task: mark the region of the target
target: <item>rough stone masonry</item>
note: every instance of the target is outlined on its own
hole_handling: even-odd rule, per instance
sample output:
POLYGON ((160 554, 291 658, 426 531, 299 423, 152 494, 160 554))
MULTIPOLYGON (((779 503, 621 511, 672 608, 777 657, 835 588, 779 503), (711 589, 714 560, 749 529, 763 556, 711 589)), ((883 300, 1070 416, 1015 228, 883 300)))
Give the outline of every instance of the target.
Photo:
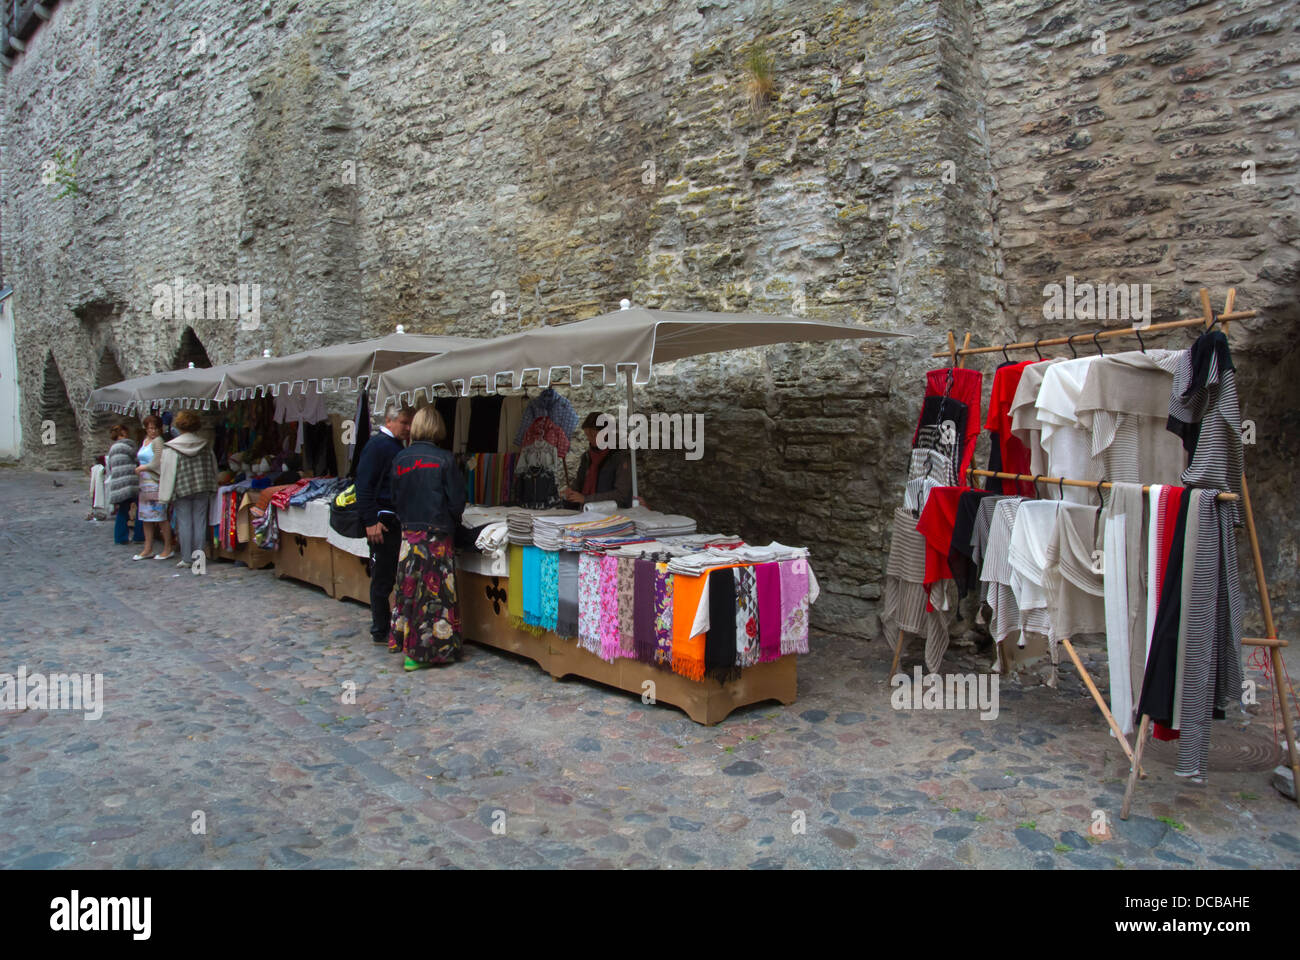
MULTIPOLYGON (((1300 18, 1284 0, 782 2, 778 0, 354 2, 339 0, 72 0, 60 4, 3 76, 3 271, 14 288, 26 462, 40 466, 83 465, 102 450, 102 421, 80 409, 93 386, 202 357, 221 362, 406 329, 486 335, 608 311, 624 296, 648 306, 793 312, 914 334, 891 345, 788 346, 677 362, 638 398, 649 408, 706 415, 705 458, 689 463, 669 451, 642 455, 650 502, 707 518, 707 527, 810 545, 825 591, 815 613, 822 626, 870 636, 887 539, 929 354, 969 329, 976 344, 1073 332, 1080 324, 1043 320, 1043 286, 1066 281, 1151 284, 1154 321, 1198 312, 1197 288, 1210 286, 1219 307, 1229 285, 1261 316, 1231 329, 1245 415, 1255 426, 1247 462, 1281 629, 1295 622, 1299 514, 1296 473, 1300 228, 1296 192, 1300 18), (234 318, 154 316, 151 286, 180 277, 188 282, 261 284, 261 324, 245 331, 234 318), (42 445, 40 423, 57 423, 57 444, 42 445)), ((621 393, 578 390, 581 404, 613 406, 621 393)), ((1002 356, 975 360, 988 377, 1002 356)), ((1184 332, 1157 344, 1186 345, 1184 332)))

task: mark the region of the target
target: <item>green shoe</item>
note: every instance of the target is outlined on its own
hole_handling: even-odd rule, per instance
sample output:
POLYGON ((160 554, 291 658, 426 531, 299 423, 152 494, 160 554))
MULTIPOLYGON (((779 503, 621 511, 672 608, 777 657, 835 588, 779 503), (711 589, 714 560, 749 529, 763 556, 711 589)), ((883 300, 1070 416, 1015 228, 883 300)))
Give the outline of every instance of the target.
POLYGON ((408 657, 405 658, 404 669, 408 672, 426 668, 433 667, 433 663, 420 663, 415 661, 408 657))

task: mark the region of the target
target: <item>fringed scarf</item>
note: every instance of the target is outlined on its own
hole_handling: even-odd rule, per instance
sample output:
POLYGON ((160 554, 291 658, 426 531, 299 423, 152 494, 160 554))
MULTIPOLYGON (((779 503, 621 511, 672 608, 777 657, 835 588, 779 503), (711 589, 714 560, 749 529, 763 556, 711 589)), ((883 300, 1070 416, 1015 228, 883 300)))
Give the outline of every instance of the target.
POLYGON ((540 585, 540 609, 539 626, 554 632, 557 626, 559 602, 559 551, 542 550, 539 567, 540 585))
POLYGON ((696 681, 703 679, 705 667, 705 636, 691 634, 696 612, 704 594, 708 581, 707 573, 700 576, 676 574, 671 576, 673 597, 672 614, 672 639, 671 664, 673 672, 696 681))
POLYGON ((780 651, 782 655, 808 652, 809 574, 807 561, 804 557, 779 562, 781 603, 781 618, 780 651))
POLYGON ((523 619, 525 624, 532 626, 542 626, 541 567, 543 550, 531 545, 523 547, 523 619))
POLYGON ((579 554, 571 551, 561 551, 558 555, 558 611, 555 632, 564 638, 574 638, 578 636, 579 570, 579 554))
POLYGON ((759 640, 760 630, 756 575, 752 566, 742 566, 735 569, 736 594, 735 623, 737 652, 737 664, 742 667, 752 666, 758 664, 760 655, 759 640))
POLYGON ((523 547, 512 543, 509 547, 509 574, 507 586, 507 610, 510 617, 513 621, 522 622, 523 614, 522 598, 523 580, 523 547))
POLYGON ((618 559, 609 555, 602 555, 599 560, 600 568, 599 590, 600 598, 600 656, 611 663, 620 653, 618 588, 618 559))
POLYGON ((710 626, 705 638, 705 675, 721 682, 726 682, 738 676, 736 636, 736 614, 737 592, 734 568, 712 570, 709 577, 708 600, 709 604, 710 626))
POLYGON ((636 658, 634 589, 635 579, 635 560, 630 557, 620 557, 617 561, 617 583, 620 656, 627 658, 636 658))
POLYGON ((633 593, 634 647, 637 660, 642 663, 653 664, 656 647, 655 620, 655 564, 653 560, 637 559, 633 561, 633 593))
POLYGON ((600 557, 590 553, 581 553, 578 562, 578 633, 579 645, 584 649, 599 656, 601 651, 600 631, 601 613, 600 580, 600 557))
POLYGON ((774 562, 757 565, 754 569, 756 576, 759 630, 760 662, 769 662, 781 657, 781 594, 780 573, 778 564, 774 562))
POLYGON ((666 563, 656 563, 655 567, 654 598, 655 630, 655 644, 654 661, 655 665, 667 669, 671 667, 672 659, 673 606, 673 594, 674 576, 668 572, 666 563))

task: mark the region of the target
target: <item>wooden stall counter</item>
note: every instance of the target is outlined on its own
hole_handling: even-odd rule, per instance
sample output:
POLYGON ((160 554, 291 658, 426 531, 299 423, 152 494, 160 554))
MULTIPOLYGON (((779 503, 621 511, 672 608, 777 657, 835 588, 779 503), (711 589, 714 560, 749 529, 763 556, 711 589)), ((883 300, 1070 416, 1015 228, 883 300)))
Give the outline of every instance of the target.
POLYGON ((458 589, 464 638, 532 659, 558 680, 566 676, 578 676, 641 696, 652 690, 655 701, 669 703, 682 709, 693 721, 710 726, 726 718, 735 708, 772 699, 788 705, 795 702, 797 691, 796 657, 792 655, 744 669, 739 679, 724 684, 712 679, 697 682, 638 661, 621 658, 609 663, 581 648, 573 641, 548 632, 540 636, 513 625, 506 608, 506 579, 458 571, 458 589), (654 684, 653 688, 645 686, 647 680, 654 684))

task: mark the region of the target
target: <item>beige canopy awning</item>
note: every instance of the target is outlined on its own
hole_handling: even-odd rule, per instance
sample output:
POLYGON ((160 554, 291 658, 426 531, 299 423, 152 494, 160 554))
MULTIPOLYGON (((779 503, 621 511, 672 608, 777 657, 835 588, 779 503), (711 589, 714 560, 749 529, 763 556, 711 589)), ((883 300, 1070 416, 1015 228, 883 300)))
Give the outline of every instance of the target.
POLYGON ((614 384, 620 368, 638 384, 649 383, 651 365, 702 354, 774 344, 905 336, 869 328, 796 317, 744 313, 680 312, 630 307, 577 322, 533 328, 452 350, 445 354, 397 367, 380 374, 377 400, 416 400, 419 393, 429 398, 440 392, 468 393, 471 387, 482 384, 489 393, 503 387, 519 389, 526 374, 533 372, 543 387, 561 372, 571 384, 581 384, 588 372, 598 373, 603 384, 614 384))
POLYGON ((306 392, 310 384, 318 393, 374 387, 375 376, 395 367, 423 358, 434 357, 450 350, 484 342, 473 338, 395 333, 371 340, 327 346, 229 368, 217 396, 219 400, 242 399, 259 395, 306 392))
POLYGON ((370 340, 320 347, 281 357, 262 357, 209 367, 158 372, 95 389, 88 397, 87 408, 127 414, 137 410, 170 407, 207 407, 212 403, 263 395, 304 392, 310 388, 319 392, 373 388, 377 375, 398 365, 444 353, 451 349, 483 342, 472 338, 397 333, 370 340))

